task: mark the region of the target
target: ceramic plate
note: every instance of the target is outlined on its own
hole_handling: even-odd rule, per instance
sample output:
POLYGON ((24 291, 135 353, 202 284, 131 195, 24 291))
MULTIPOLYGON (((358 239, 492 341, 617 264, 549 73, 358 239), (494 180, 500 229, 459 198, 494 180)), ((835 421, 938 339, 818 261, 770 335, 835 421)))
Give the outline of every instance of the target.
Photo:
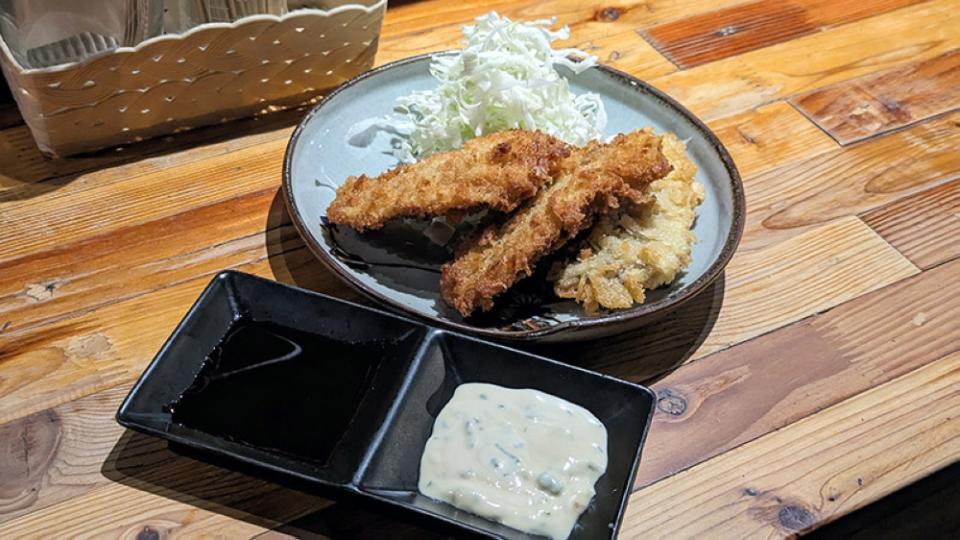
POLYGON ((588 315, 574 302, 557 299, 542 275, 550 260, 540 262, 538 274, 525 280, 498 299, 492 312, 465 319, 442 301, 439 291, 439 267, 451 257, 451 244, 443 245, 423 234, 424 222, 398 221, 381 230, 360 234, 348 228, 330 225, 325 220, 326 209, 335 196, 335 190, 349 175, 376 175, 398 164, 390 153, 390 136, 381 133, 368 147, 353 147, 347 140, 347 130, 358 121, 390 113, 397 97, 436 86, 428 70, 431 54, 383 65, 343 85, 314 107, 295 130, 287 149, 284 167, 285 200, 293 222, 311 250, 339 276, 369 297, 395 310, 440 325, 491 338, 509 340, 567 341, 600 337, 632 329, 682 304, 717 278, 735 250, 742 231, 745 205, 740 177, 728 153, 713 133, 690 112, 655 88, 624 73, 601 65, 577 75, 565 72, 574 93, 593 92, 601 95, 609 118, 606 136, 650 126, 659 131, 671 131, 687 142, 688 153, 698 167, 697 179, 706 187, 706 199, 699 208, 694 230, 699 242, 694 245, 690 267, 671 285, 650 292, 646 303, 627 310, 588 315))

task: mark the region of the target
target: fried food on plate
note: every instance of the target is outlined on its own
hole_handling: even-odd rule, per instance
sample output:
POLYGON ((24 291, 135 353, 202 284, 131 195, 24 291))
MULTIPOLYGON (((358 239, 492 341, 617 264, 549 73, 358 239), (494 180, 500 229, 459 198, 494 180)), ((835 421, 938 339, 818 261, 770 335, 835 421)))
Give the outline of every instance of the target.
POLYGON ((347 225, 359 230, 379 228, 392 219, 403 217, 428 217, 481 208, 490 208, 505 212, 512 211, 524 201, 532 197, 557 174, 561 163, 570 153, 570 147, 559 139, 538 131, 507 130, 467 141, 461 149, 435 154, 412 164, 402 165, 373 178, 364 175, 349 178, 337 191, 336 197, 327 210, 327 217, 333 223, 347 225))
POLYGON ((579 232, 592 224, 597 214, 617 208, 623 199, 638 203, 648 200, 643 191, 649 183, 670 172, 670 164, 661 152, 659 139, 649 129, 617 136, 610 144, 590 143, 581 148, 576 148, 564 162, 556 180, 500 226, 490 226, 476 237, 463 243, 455 260, 442 266, 441 290, 444 300, 466 316, 478 309, 489 310, 493 304, 493 298, 507 290, 518 280, 531 274, 535 263, 544 255, 556 249, 579 232))
POLYGON ((670 174, 649 184, 649 192, 653 198, 651 203, 626 205, 618 212, 600 218, 584 243, 577 260, 551 272, 556 294, 563 298, 571 298, 582 304, 589 313, 601 308, 628 308, 645 300, 645 291, 672 282, 689 263, 694 236, 690 229, 695 219, 695 209, 704 200, 704 187, 693 179, 697 169, 686 155, 684 143, 671 133, 662 136, 662 151, 672 166, 670 174))

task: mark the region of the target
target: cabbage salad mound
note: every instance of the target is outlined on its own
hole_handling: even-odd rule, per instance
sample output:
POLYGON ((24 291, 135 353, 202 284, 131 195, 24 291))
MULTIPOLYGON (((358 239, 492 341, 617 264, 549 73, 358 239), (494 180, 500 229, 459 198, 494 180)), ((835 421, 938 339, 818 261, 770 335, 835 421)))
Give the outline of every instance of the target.
POLYGON ((429 69, 438 84, 435 89, 416 92, 397 99, 394 115, 362 122, 351 129, 350 143, 365 146, 371 142, 375 131, 381 130, 399 135, 392 153, 401 161, 408 162, 439 152, 459 148, 469 139, 508 129, 538 130, 578 146, 600 138, 607 121, 602 100, 593 92, 577 95, 570 91, 568 82, 556 69, 562 65, 577 74, 597 64, 595 58, 578 49, 553 49, 550 43, 570 37, 568 28, 550 30, 555 20, 516 22, 492 12, 475 20, 476 24, 462 27, 467 47, 452 55, 435 55, 429 69))

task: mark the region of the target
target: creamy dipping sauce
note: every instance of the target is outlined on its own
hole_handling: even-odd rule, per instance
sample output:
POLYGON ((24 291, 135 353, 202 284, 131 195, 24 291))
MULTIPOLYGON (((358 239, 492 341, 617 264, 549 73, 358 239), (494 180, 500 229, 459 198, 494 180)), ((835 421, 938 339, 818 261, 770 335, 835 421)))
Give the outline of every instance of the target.
POLYGON ((526 533, 543 535, 557 540, 566 539, 595 493, 594 485, 607 468, 607 433, 602 423, 586 409, 546 393, 530 389, 510 389, 485 383, 467 383, 459 386, 437 417, 421 459, 418 490, 427 496, 526 533))

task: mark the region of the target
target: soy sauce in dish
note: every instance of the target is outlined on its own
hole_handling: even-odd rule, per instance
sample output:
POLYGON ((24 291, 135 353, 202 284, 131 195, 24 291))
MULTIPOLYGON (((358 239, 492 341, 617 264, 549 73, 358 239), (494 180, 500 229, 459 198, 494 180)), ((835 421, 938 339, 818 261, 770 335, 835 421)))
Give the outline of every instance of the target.
POLYGON ((348 343, 266 322, 241 320, 234 325, 220 343, 204 361, 194 381, 170 407, 174 421, 184 426, 255 447, 272 450, 322 463, 326 462, 351 421, 384 355, 385 343, 348 343))

